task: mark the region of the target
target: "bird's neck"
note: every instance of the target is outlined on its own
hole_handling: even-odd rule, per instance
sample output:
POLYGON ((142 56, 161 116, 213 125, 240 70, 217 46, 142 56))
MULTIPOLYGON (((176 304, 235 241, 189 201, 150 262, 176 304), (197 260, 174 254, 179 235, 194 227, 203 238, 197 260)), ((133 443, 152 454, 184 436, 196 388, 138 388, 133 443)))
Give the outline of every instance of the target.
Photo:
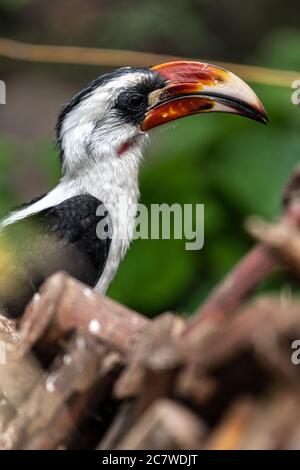
POLYGON ((104 203, 110 203, 122 195, 138 200, 138 172, 144 146, 147 141, 147 135, 141 133, 136 135, 126 128, 126 132, 116 129, 105 132, 99 128, 95 131, 90 129, 89 124, 75 126, 64 133, 62 141, 63 167, 64 175, 61 182, 74 185, 82 192, 91 194, 104 203))
POLYGON ((66 185, 72 187, 78 193, 87 193, 92 195, 106 205, 117 204, 121 198, 127 198, 129 202, 136 203, 139 197, 138 180, 139 166, 141 159, 141 150, 138 146, 129 150, 121 156, 111 155, 106 155, 100 151, 98 155, 93 152, 93 154, 86 154, 84 158, 87 165, 78 168, 74 171, 65 173, 61 180, 61 185, 66 185))
POLYGON ((96 290, 102 293, 105 293, 115 274, 121 260, 126 252, 133 237, 135 222, 135 217, 139 195, 138 180, 138 171, 141 158, 141 148, 132 148, 125 153, 118 157, 110 155, 105 158, 92 158, 92 164, 85 167, 84 171, 80 171, 71 177, 67 175, 63 177, 60 184, 71 186, 78 194, 87 193, 92 195, 100 201, 108 212, 112 223, 113 233, 113 238, 111 242, 109 254, 104 271, 96 286, 96 290))

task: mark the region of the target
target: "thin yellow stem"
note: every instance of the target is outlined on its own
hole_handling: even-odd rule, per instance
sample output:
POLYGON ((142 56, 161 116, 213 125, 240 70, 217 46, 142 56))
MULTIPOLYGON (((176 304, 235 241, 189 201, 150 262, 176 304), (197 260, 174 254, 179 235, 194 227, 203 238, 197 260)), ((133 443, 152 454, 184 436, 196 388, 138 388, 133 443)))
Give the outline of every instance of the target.
MULTIPOLYGON (((16 60, 39 62, 71 64, 85 65, 112 66, 148 66, 172 60, 184 59, 182 57, 142 52, 113 49, 45 45, 25 43, 5 38, 0 38, 0 56, 16 60)), ((211 61, 211 62, 229 69, 244 79, 251 82, 283 87, 290 87, 295 80, 300 78, 300 72, 283 70, 279 70, 239 64, 211 61)))

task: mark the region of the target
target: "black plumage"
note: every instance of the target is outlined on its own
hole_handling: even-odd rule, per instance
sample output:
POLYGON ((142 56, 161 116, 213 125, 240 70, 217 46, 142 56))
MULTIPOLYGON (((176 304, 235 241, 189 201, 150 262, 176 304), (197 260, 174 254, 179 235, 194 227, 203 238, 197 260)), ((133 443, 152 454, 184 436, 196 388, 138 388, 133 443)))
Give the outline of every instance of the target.
POLYGON ((50 275, 59 270, 66 270, 71 275, 90 286, 94 286, 101 275, 107 259, 111 240, 112 229, 108 214, 99 200, 87 193, 69 198, 60 204, 46 209, 5 227, 0 234, 0 308, 9 316, 18 316, 22 314, 25 306, 44 280, 50 275), (96 214, 98 207, 102 205, 101 215, 96 214))

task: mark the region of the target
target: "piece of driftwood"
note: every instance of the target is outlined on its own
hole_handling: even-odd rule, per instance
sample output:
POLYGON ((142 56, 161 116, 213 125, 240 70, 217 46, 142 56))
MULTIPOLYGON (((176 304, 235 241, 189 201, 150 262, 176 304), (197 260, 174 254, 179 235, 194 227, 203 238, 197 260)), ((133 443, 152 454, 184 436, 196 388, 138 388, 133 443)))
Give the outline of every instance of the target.
POLYGON ((234 402, 213 432, 211 432, 207 439, 202 445, 202 449, 215 450, 237 450, 241 448, 241 444, 253 418, 257 413, 257 403, 249 398, 244 397, 234 402))
MULTIPOLYGON (((224 367, 225 363, 235 363, 237 373, 239 364, 238 357, 248 359, 241 362, 240 369, 241 374, 236 376, 240 386, 247 387, 253 380, 253 386, 257 388, 264 385, 263 378, 269 383, 268 375, 272 373, 279 377, 287 383, 291 383, 295 386, 299 386, 298 372, 291 360, 292 351, 291 346, 292 340, 300 336, 300 303, 275 299, 270 297, 257 300, 240 311, 239 315, 226 319, 214 329, 207 329, 207 334, 202 336, 200 342, 196 329, 194 333, 182 338, 179 344, 181 351, 180 358, 187 365, 178 376, 178 387, 181 394, 190 396, 190 388, 196 387, 201 388, 201 380, 205 381, 203 387, 215 394, 216 390, 214 383, 216 372, 224 367), (244 364, 248 361, 248 374, 242 375, 244 364), (281 343, 285 337, 285 342, 281 343)), ((203 394, 204 403, 210 398, 210 394, 201 392, 198 398, 200 402, 203 394)), ((216 393, 220 392, 220 384, 216 393)))
POLYGON ((105 343, 121 352, 127 352, 132 348, 138 335, 146 328, 149 322, 145 317, 93 291, 85 285, 73 279, 65 273, 57 273, 49 278, 41 289, 40 293, 35 295, 26 310, 20 328, 21 335, 20 344, 20 351, 23 355, 28 351, 39 341, 41 347, 47 348, 56 343, 72 330, 79 329, 90 333, 105 343))
POLYGON ((107 432, 98 444, 97 450, 106 450, 115 449, 122 438, 127 435, 128 429, 129 431, 129 426, 132 422, 132 418, 134 406, 134 402, 132 400, 121 405, 120 409, 117 413, 112 422, 107 432))
MULTIPOLYGON (((282 387, 278 389, 274 388, 268 396, 264 397, 262 401, 258 402, 256 412, 253 416, 241 440, 239 448, 247 450, 275 450, 283 449, 288 447, 287 436, 293 435, 295 429, 299 422, 300 414, 298 393, 294 390, 282 387)), ((300 443, 298 440, 298 448, 300 443)))
POLYGON ((69 344, 64 354, 56 360, 46 376, 43 376, 30 395, 17 410, 17 414, 2 437, 2 448, 25 449, 29 448, 40 449, 55 448, 62 445, 68 447, 77 436, 77 429, 84 414, 91 404, 102 400, 107 392, 112 373, 120 364, 120 359, 117 353, 108 352, 91 337, 87 337, 82 334, 76 334, 69 344))
POLYGON ((127 399, 137 397, 127 421, 127 431, 138 420, 157 398, 168 397, 171 395, 173 382, 175 374, 179 366, 176 350, 173 344, 183 330, 185 323, 182 318, 170 313, 164 313, 152 322, 151 324, 141 335, 135 346, 129 354, 128 361, 128 365, 116 383, 114 390, 114 396, 118 399, 127 399))
POLYGON ((165 399, 156 401, 145 413, 119 444, 117 448, 120 450, 128 449, 143 450, 147 449, 162 450, 199 449, 204 432, 205 427, 189 410, 174 402, 165 399))
POLYGON ((6 317, 0 314, 0 340, 9 343, 15 343, 18 341, 19 335, 19 331, 17 330, 16 323, 14 320, 9 319, 6 317))
MULTIPOLYGON (((255 401, 250 398, 242 398, 230 406, 221 420, 219 426, 208 437, 207 441, 204 442, 203 448, 213 450, 236 450, 240 449, 249 450, 270 450, 288 448, 290 445, 285 437, 294 435, 294 431, 299 422, 300 411, 299 408, 299 400, 297 395, 293 390, 283 388, 274 390, 268 395, 261 400, 255 401)), ((297 440, 297 445, 299 449, 299 440, 297 440)))
MULTIPOLYGON (((251 250, 240 262, 212 292, 191 318, 186 327, 183 333, 185 335, 192 331, 195 325, 204 321, 216 321, 233 313, 256 289, 266 277, 278 267, 282 265, 279 258, 270 250, 268 244, 260 243, 251 250)), ((300 196, 299 192, 300 168, 296 168, 290 177, 283 192, 283 206, 284 210, 280 221, 288 228, 300 229, 300 196)))
POLYGON ((170 351, 172 341, 176 339, 183 330, 185 323, 181 317, 169 313, 165 313, 154 320, 151 324, 140 336, 135 346, 129 354, 128 361, 128 365, 117 382, 115 388, 115 396, 119 399, 127 399, 136 396, 140 391, 145 381, 149 394, 151 387, 156 388, 155 380, 147 380, 146 375, 151 370, 169 370, 177 366, 176 358, 173 350, 170 351))
POLYGON ((193 331, 196 324, 206 321, 218 321, 234 312, 273 270, 278 265, 276 257, 272 254, 268 248, 263 245, 258 245, 250 251, 234 269, 226 277, 219 286, 214 289, 211 294, 205 302, 194 315, 188 323, 186 328, 183 334, 186 335, 193 331))
POLYGON ((248 230, 254 237, 266 245, 280 261, 296 274, 296 276, 300 277, 300 233, 296 228, 287 226, 286 224, 282 223, 273 224, 267 223, 258 218, 251 218, 248 222, 248 230))

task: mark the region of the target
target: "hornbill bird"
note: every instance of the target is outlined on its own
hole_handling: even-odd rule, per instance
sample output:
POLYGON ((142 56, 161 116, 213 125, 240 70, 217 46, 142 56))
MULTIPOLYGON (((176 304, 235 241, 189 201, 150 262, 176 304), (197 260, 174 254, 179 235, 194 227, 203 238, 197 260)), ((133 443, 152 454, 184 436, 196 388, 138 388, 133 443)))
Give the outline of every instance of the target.
POLYGON ((56 138, 62 169, 62 177, 54 189, 24 205, 2 221, 0 235, 0 310, 8 316, 16 317, 21 315, 27 302, 45 279, 57 270, 63 270, 100 292, 105 293, 133 236, 132 218, 124 206, 136 208, 139 195, 138 172, 149 129, 189 115, 214 111, 239 114, 266 124, 267 118, 263 105, 249 86, 234 74, 222 68, 205 63, 190 61, 176 61, 148 68, 125 67, 103 75, 93 81, 72 98, 62 109, 56 127, 56 138), (115 236, 116 226, 121 232, 127 236, 115 236))

